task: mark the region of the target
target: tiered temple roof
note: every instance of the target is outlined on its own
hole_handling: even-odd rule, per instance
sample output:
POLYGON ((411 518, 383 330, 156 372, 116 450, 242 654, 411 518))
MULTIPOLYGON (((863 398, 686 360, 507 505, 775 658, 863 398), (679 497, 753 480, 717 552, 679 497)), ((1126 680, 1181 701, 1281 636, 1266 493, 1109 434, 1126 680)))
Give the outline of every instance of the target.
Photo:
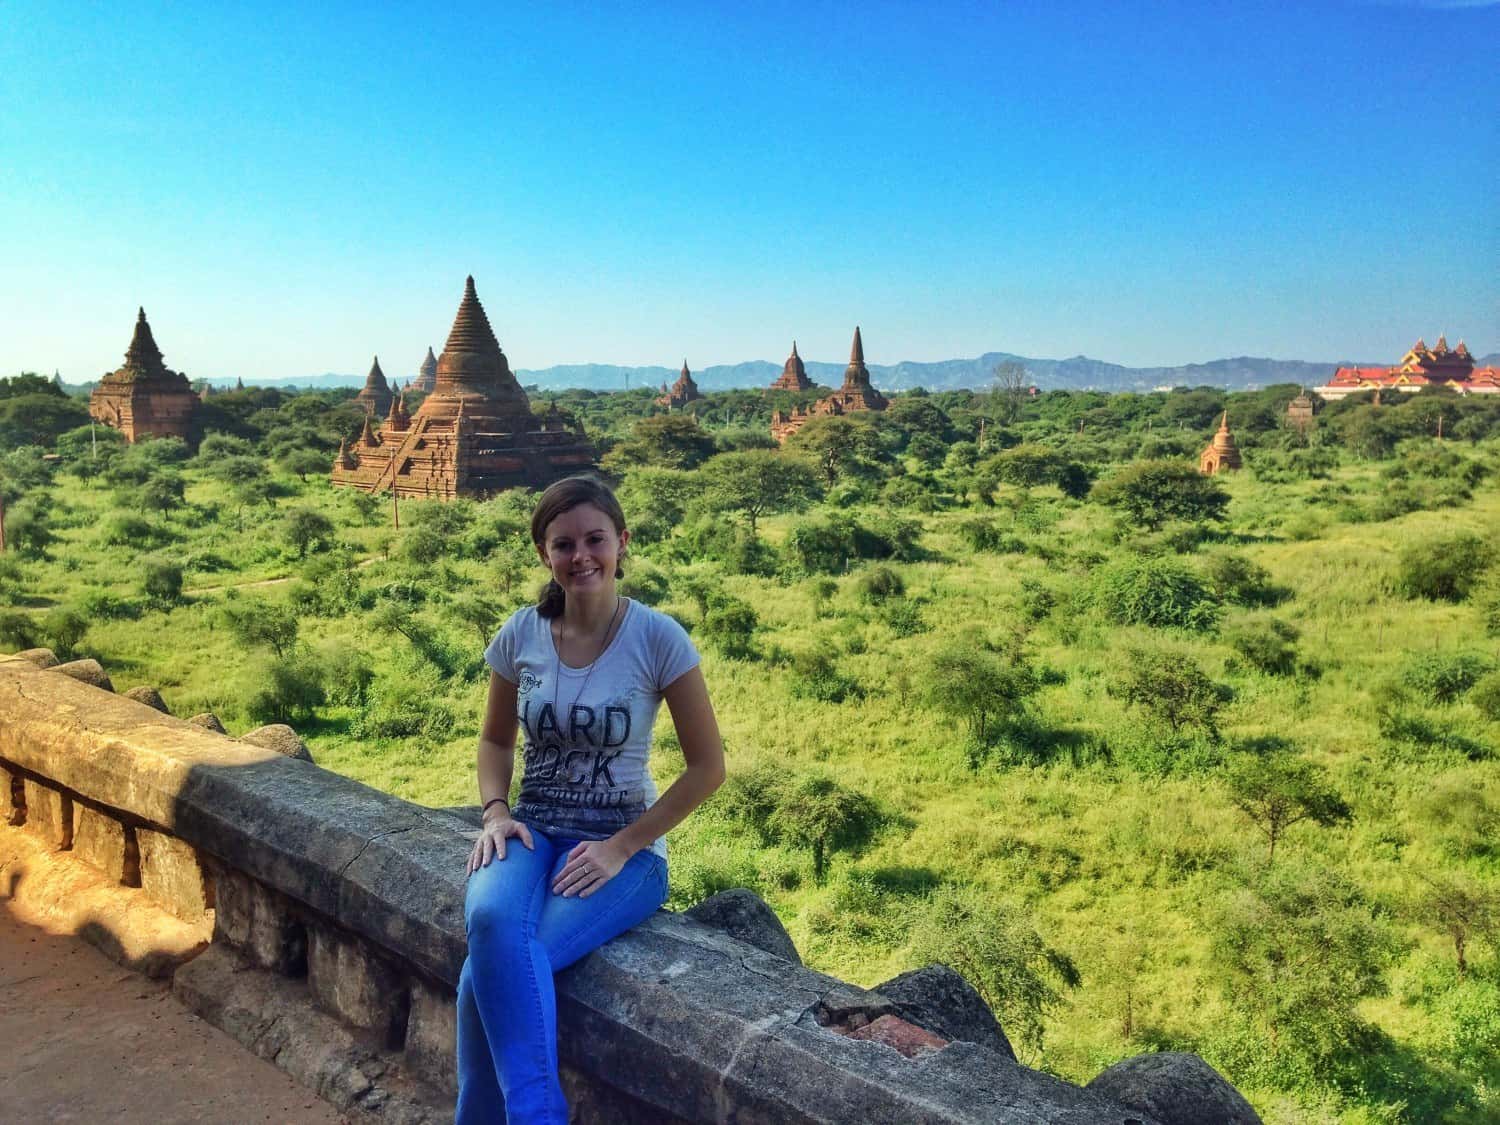
POLYGON ((1236 444, 1227 426, 1227 409, 1221 420, 1221 425, 1211 442, 1200 455, 1199 471, 1206 475, 1212 475, 1222 471, 1237 470, 1242 467, 1242 460, 1236 444))
POLYGON ((1456 348, 1449 349, 1445 336, 1440 335, 1435 347, 1429 348, 1420 337, 1398 364, 1388 368, 1348 366, 1338 368, 1328 383, 1316 390, 1323 399, 1338 399, 1350 394, 1371 390, 1389 389, 1414 394, 1425 386, 1439 386, 1449 388, 1461 394, 1485 394, 1500 393, 1500 371, 1493 367, 1476 368, 1473 356, 1462 339, 1456 348))
POLYGON ((363 388, 356 396, 356 401, 363 406, 367 414, 381 419, 389 412, 392 399, 392 392, 376 356, 372 361, 372 365, 363 388))
POLYGON ((784 365, 782 375, 770 385, 770 390, 803 391, 810 389, 813 385, 806 372, 805 366, 797 350, 797 342, 793 341, 791 353, 784 365))
POLYGON ((808 408, 795 408, 789 413, 778 410, 772 412, 771 432, 774 439, 781 442, 801 428, 810 418, 818 416, 842 415, 862 411, 883 411, 889 404, 887 399, 873 387, 865 362, 860 328, 856 326, 849 361, 840 387, 808 408))
POLYGON ((409 389, 423 393, 429 393, 435 388, 437 371, 437 360, 429 346, 426 357, 421 364, 417 379, 410 385, 409 389))
POLYGON ((91 417, 122 432, 127 441, 134 442, 142 436, 177 436, 190 443, 196 439, 196 411, 200 400, 191 387, 186 375, 168 370, 142 307, 122 367, 102 377, 90 397, 89 410, 91 417))
POLYGON ((656 399, 656 403, 672 409, 680 408, 688 403, 703 397, 692 377, 685 358, 679 376, 669 390, 663 385, 663 394, 656 399))
POLYGON ((536 416, 514 375, 489 323, 470 276, 443 353, 437 360, 434 388, 413 415, 400 399, 388 408, 388 416, 378 432, 367 415, 362 435, 336 459, 331 478, 334 485, 378 493, 394 489, 398 495, 448 499, 457 496, 483 496, 514 487, 542 487, 560 478, 593 467, 597 453, 574 424, 555 410, 543 417, 536 416))

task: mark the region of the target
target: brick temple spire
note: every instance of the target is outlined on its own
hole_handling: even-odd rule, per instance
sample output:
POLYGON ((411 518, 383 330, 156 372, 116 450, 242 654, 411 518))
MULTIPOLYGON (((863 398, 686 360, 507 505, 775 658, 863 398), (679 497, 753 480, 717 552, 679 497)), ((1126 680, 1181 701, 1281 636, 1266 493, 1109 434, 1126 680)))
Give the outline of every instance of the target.
POLYGON ((376 355, 372 361, 372 365, 364 385, 356 398, 368 414, 378 418, 384 417, 390 410, 392 395, 391 390, 376 355))
POLYGON ((792 344, 791 353, 785 363, 780 377, 772 383, 770 389, 777 390, 803 391, 810 388, 812 384, 807 375, 804 363, 799 354, 795 340, 792 344))
POLYGON ((657 404, 666 406, 670 409, 679 408, 690 402, 703 397, 691 375, 686 359, 684 359, 679 377, 669 390, 663 385, 663 395, 656 400, 657 404))
POLYGON ((429 393, 436 387, 437 359, 429 345, 426 356, 420 366, 417 379, 409 385, 409 389, 429 393))
POLYGON ((164 370, 164 358, 155 341, 143 307, 139 307, 137 320, 132 339, 125 355, 125 366, 147 374, 160 375, 164 370))
POLYGON ((865 362, 860 327, 856 326, 851 349, 850 366, 857 365, 863 367, 865 362))
POLYGON ((89 396, 89 414, 94 419, 121 431, 128 442, 133 442, 144 436, 177 436, 190 443, 196 442, 198 435, 196 411, 200 401, 185 376, 166 367, 143 308, 138 306, 138 315, 122 367, 103 376, 89 396))

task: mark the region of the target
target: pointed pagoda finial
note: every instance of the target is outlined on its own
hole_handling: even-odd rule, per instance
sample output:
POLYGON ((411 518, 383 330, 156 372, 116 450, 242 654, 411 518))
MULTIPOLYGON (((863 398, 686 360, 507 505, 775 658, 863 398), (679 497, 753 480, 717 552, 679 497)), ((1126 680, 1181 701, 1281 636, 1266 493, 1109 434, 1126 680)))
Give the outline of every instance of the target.
POLYGON ((1223 413, 1221 420, 1220 432, 1228 432, 1227 417, 1227 408, 1223 413))
POLYGON ((864 363, 864 356, 860 326, 856 326, 852 343, 850 363, 864 363))
POLYGON ((797 343, 794 338, 792 346, 791 353, 793 357, 798 357, 797 343))
POLYGON ((146 315, 143 306, 138 306, 138 323, 144 323, 146 320, 146 315))
POLYGON ((690 374, 687 362, 688 361, 684 358, 681 370, 681 374, 684 376, 688 376, 690 374))

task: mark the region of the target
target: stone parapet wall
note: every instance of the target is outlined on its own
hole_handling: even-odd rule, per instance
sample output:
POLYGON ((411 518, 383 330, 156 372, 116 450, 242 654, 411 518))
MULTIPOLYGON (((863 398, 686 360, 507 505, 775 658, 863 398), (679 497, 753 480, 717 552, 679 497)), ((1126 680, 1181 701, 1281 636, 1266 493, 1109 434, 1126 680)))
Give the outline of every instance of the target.
MULTIPOLYGON (((0 839, 16 829, 53 854, 89 864, 99 881, 189 933, 166 963, 183 1002, 353 1114, 407 1122, 450 1120, 454 1084, 454 990, 466 948, 463 917, 464 867, 473 832, 459 816, 410 804, 300 760, 244 743, 27 661, 0 657, 0 839)), ((893 1002, 761 950, 685 917, 663 912, 559 975, 560 1049, 576 1121, 726 1122, 1041 1122, 1151 1125, 1168 1121, 1016 1064, 992 1050, 928 1035, 911 1057, 868 1037, 879 1021, 900 1024, 893 1002)))

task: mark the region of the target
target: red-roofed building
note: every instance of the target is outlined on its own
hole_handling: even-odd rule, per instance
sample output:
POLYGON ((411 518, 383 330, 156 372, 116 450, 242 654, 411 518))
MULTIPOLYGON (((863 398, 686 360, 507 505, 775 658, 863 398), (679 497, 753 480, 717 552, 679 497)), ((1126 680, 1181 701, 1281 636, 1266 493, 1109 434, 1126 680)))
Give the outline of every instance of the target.
POLYGON ((1450 388, 1460 394, 1479 394, 1500 393, 1500 378, 1495 367, 1475 368, 1473 358, 1463 341, 1450 350, 1444 337, 1440 335, 1436 346, 1430 349, 1420 337, 1398 364, 1389 368, 1351 366, 1338 368, 1328 383, 1316 389, 1316 393, 1326 400, 1338 399, 1354 393, 1375 390, 1392 390, 1412 394, 1427 386, 1440 386, 1450 388))

